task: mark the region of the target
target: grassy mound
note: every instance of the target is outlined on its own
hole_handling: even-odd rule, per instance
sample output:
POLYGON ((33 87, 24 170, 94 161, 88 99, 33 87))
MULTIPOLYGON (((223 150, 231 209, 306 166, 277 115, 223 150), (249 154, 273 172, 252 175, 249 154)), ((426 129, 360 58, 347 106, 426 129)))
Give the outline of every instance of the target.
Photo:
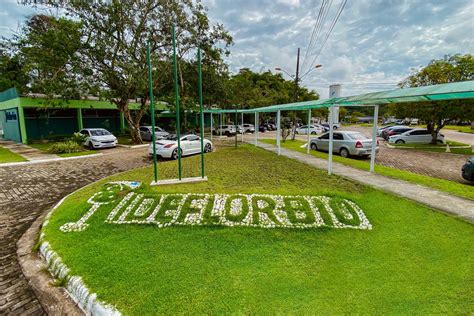
MULTIPOLYGON (((45 229, 46 238, 74 275, 80 275, 100 300, 114 305, 125 314, 225 313, 254 314, 297 313, 464 313, 474 310, 473 255, 474 226, 408 201, 336 176, 328 177, 325 171, 315 169, 296 161, 248 146, 228 148, 206 155, 208 182, 149 188, 153 173, 151 166, 111 177, 81 190, 69 197, 54 213, 45 229), (89 218, 87 230, 63 233, 59 228, 66 223, 76 221, 92 206, 86 201, 107 182, 120 180, 134 180, 143 182, 137 193, 164 194, 170 193, 320 195, 351 200, 361 208, 372 225, 372 230, 338 229, 324 227, 303 229, 202 226, 173 226, 160 228, 155 225, 117 225, 105 221, 109 212, 99 210, 89 218)), ((199 175, 199 155, 183 160, 184 176, 199 175)), ((176 161, 159 163, 160 178, 176 177, 176 161)))

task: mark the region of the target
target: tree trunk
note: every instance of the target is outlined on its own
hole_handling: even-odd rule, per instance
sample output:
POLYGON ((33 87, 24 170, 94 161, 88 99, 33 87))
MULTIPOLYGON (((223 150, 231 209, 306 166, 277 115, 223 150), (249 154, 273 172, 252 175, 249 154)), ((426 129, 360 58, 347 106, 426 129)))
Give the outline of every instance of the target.
POLYGON ((146 103, 147 99, 141 99, 141 105, 140 109, 136 111, 132 115, 132 111, 130 111, 128 104, 128 100, 114 100, 114 103, 117 104, 119 110, 123 112, 126 120, 129 126, 129 130, 132 141, 135 144, 143 144, 139 130, 140 124, 141 119, 146 109, 146 103))

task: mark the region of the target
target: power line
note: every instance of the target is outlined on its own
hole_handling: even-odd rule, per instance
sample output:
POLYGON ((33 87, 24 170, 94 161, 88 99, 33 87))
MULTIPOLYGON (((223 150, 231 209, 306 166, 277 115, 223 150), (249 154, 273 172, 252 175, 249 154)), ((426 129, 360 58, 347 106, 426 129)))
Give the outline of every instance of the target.
POLYGON ((342 0, 341 4, 334 18, 329 30, 326 34, 325 38, 319 50, 313 59, 313 60, 310 65, 310 68, 300 77, 303 77, 313 70, 312 66, 314 65, 317 59, 321 53, 326 43, 334 28, 337 23, 342 12, 347 2, 347 0, 342 0))
POLYGON ((306 50, 302 65, 302 70, 304 70, 306 64, 308 53, 313 50, 318 38, 325 20, 324 18, 323 20, 325 9, 328 3, 328 0, 322 0, 317 19, 316 20, 312 33, 310 41, 306 50))

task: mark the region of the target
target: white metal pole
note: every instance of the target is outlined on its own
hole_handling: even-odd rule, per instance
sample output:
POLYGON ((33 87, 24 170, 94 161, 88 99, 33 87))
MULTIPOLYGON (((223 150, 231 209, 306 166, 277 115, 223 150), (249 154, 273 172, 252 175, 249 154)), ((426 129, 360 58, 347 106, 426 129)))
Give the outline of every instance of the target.
POLYGON ((242 111, 241 113, 241 139, 243 143, 244 140, 244 116, 242 111))
POLYGON ((375 160, 376 153, 377 137, 377 125, 378 119, 379 105, 375 105, 374 110, 374 114, 373 131, 371 149, 371 155, 370 172, 374 172, 375 160))
POLYGON ((331 175, 332 173, 332 166, 333 160, 332 162, 333 150, 333 106, 330 106, 329 111, 329 147, 328 166, 328 175, 331 175))
POLYGON ((254 123, 255 131, 255 146, 259 145, 258 144, 259 129, 258 112, 255 112, 255 125, 254 123))
POLYGON ((210 139, 212 142, 213 136, 213 129, 214 131, 213 122, 213 115, 211 111, 210 116, 210 123, 211 127, 210 131, 211 131, 210 139))
POLYGON ((278 154, 279 156, 281 152, 280 141, 281 134, 280 119, 280 115, 281 113, 279 109, 277 112, 277 140, 278 154))
POLYGON ((308 118, 307 127, 308 125, 307 132, 307 154, 311 153, 310 152, 310 132, 311 116, 311 109, 309 109, 308 112, 308 118))
POLYGON ((219 127, 220 133, 220 137, 222 137, 222 124, 223 116, 222 118, 223 114, 221 113, 219 113, 220 117, 220 129, 219 127))

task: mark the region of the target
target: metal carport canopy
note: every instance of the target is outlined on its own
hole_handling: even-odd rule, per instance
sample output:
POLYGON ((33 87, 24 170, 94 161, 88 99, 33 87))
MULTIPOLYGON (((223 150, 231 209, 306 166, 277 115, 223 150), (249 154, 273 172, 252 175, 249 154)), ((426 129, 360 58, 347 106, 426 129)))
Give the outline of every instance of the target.
POLYGON ((315 109, 333 106, 351 106, 372 105, 394 103, 400 103, 464 99, 474 99, 474 81, 458 82, 420 87, 397 89, 338 98, 333 98, 322 100, 316 100, 293 103, 274 105, 250 109, 208 109, 204 111, 207 113, 236 113, 275 112, 277 111, 315 109))
MULTIPOLYGON (((255 144, 257 147, 258 139, 258 112, 277 112, 277 139, 278 155, 280 155, 280 115, 281 111, 302 110, 307 110, 319 108, 328 108, 332 111, 334 106, 374 106, 374 120, 372 136, 370 171, 374 173, 375 159, 376 136, 379 105, 391 103, 401 103, 466 99, 474 99, 474 81, 465 81, 459 82, 412 88, 398 89, 357 95, 348 97, 334 98, 323 100, 316 100, 294 103, 275 105, 250 109, 209 109, 204 112, 211 113, 211 123, 212 121, 212 114, 231 113, 255 113, 255 121, 257 122, 255 134, 255 144)), ((332 174, 333 134, 333 130, 332 113, 329 116, 330 135, 329 142, 328 167, 328 174, 332 174)), ((310 138, 308 132, 307 152, 309 153, 310 138)), ((311 115, 310 111, 308 111, 308 122, 311 115)))

